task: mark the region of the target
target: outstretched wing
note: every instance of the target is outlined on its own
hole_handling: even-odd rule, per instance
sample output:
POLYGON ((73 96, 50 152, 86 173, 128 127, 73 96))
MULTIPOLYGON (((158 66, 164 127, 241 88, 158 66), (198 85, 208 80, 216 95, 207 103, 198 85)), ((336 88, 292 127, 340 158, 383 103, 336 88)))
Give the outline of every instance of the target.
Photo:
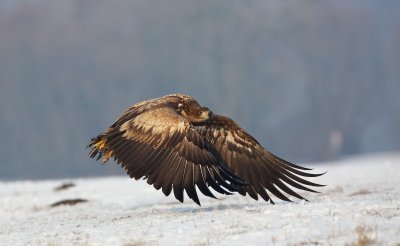
POLYGON ((210 185, 216 191, 223 194, 230 194, 243 184, 241 180, 225 167, 216 154, 214 148, 195 131, 190 123, 173 109, 167 106, 162 106, 143 111, 141 107, 134 107, 124 114, 109 128, 102 134, 92 140, 88 147, 92 148, 90 156, 99 158, 104 157, 104 162, 113 157, 127 172, 131 178, 138 179, 142 177, 147 178, 147 182, 157 189, 161 189, 167 197, 173 191, 176 198, 183 203, 183 193, 184 189, 191 199, 200 205, 195 186, 205 195, 215 198, 209 189, 210 185))
POLYGON ((310 169, 293 164, 274 155, 265 149, 249 134, 231 119, 223 116, 215 115, 213 118, 205 122, 194 124, 194 128, 217 150, 228 166, 236 175, 243 179, 248 186, 244 187, 238 192, 244 195, 247 193, 253 198, 258 201, 258 194, 265 200, 274 203, 270 196, 266 191, 267 190, 277 197, 286 201, 290 201, 286 194, 302 199, 305 199, 292 189, 292 187, 302 190, 316 192, 304 185, 313 186, 323 186, 303 179, 302 177, 315 177, 323 174, 313 174, 305 171, 310 169))

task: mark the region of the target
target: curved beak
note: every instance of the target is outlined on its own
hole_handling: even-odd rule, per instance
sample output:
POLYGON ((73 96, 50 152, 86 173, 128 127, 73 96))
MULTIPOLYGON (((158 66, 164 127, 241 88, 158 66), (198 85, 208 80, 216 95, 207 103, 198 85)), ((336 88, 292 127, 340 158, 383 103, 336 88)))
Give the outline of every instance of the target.
POLYGON ((212 119, 214 115, 212 111, 210 111, 209 109, 208 114, 209 119, 212 119))
POLYGON ((212 118, 214 114, 213 113, 213 112, 206 108, 203 108, 201 111, 199 116, 193 117, 190 119, 195 122, 200 122, 208 120, 212 118))

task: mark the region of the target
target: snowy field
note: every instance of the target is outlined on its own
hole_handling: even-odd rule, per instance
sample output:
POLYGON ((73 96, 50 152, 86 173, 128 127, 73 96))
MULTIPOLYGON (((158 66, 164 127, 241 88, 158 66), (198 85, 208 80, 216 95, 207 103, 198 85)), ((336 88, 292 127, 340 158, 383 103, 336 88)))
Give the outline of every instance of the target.
POLYGON ((317 165, 313 165, 316 172, 329 171, 324 175, 313 180, 328 185, 320 189, 321 194, 299 193, 308 198, 310 202, 296 201, 296 203, 279 202, 275 205, 236 195, 224 197, 216 200, 201 196, 202 208, 186 198, 184 205, 178 202, 171 196, 166 198, 161 191, 157 191, 143 181, 136 181, 123 177, 38 181, 0 182, 0 245, 242 245, 400 245, 400 154, 387 154, 365 156, 317 165), (88 201, 70 205, 50 206, 55 203, 66 199, 83 199, 88 201), (56 191, 55 188, 66 183, 74 183, 73 187, 56 191))

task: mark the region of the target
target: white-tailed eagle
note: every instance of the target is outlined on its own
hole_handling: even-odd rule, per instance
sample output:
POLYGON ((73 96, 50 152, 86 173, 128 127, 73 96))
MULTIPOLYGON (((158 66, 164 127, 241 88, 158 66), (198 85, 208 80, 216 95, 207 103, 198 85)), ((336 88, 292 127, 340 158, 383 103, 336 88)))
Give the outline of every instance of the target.
POLYGON ((290 201, 287 195, 293 196, 300 199, 305 199, 291 188, 293 187, 305 191, 316 192, 306 186, 323 186, 303 179, 303 177, 314 177, 322 175, 309 173, 309 169, 293 164, 274 155, 260 145, 259 142, 228 117, 213 114, 208 108, 200 106, 196 100, 189 96, 180 94, 173 94, 162 97, 144 101, 134 105, 122 114, 113 124, 97 137, 93 138, 88 146, 91 150, 90 157, 99 159, 103 157, 103 162, 107 162, 110 157, 117 161, 127 172, 130 177, 137 179, 142 178, 147 179, 147 183, 154 186, 157 190, 161 189, 166 196, 173 192, 177 200, 183 203, 185 190, 189 198, 201 205, 196 191, 196 186, 204 195, 215 198, 209 188, 223 194, 231 194, 236 191, 242 195, 248 195, 257 201, 259 195, 266 201, 274 203, 268 192, 285 201, 290 201))

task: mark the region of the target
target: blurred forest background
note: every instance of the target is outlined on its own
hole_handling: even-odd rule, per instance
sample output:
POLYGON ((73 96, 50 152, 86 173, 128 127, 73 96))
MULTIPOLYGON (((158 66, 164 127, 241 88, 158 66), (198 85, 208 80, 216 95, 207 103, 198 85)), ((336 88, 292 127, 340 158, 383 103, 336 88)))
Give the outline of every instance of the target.
POLYGON ((161 1, 151 0, 0 0, 0 179, 49 178, 119 174, 124 172, 115 164, 103 167, 89 159, 85 147, 90 140, 114 121, 122 111, 138 101, 171 93, 180 92, 194 96, 200 103, 211 108, 216 113, 230 116, 258 139, 269 150, 293 162, 310 162, 334 159, 347 155, 371 152, 400 150, 400 0, 329 0, 325 1, 305 0, 293 1, 271 0, 196 1, 182 0, 161 1))

